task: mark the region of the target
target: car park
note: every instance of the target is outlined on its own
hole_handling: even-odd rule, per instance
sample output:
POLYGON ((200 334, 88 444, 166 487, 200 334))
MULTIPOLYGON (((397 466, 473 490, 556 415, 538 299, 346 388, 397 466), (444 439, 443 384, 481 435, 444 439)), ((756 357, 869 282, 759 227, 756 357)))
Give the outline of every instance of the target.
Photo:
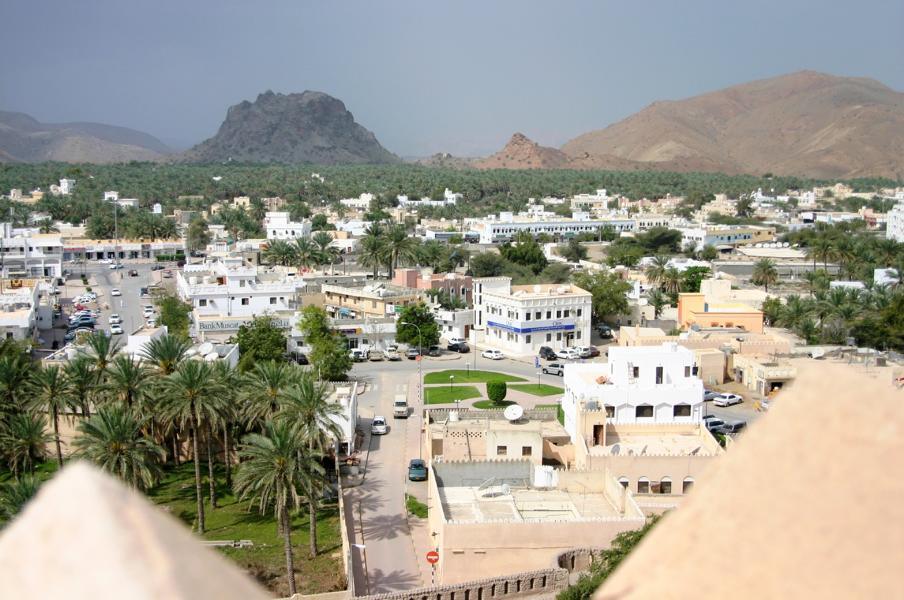
POLYGON ((481 355, 485 358, 493 360, 500 360, 504 358, 502 351, 492 349, 488 349, 483 351, 481 355))
POLYGON ((440 357, 442 352, 441 349, 438 345, 432 345, 428 350, 428 356, 433 357, 440 357))
POLYGON ((110 334, 113 335, 119 335, 123 334, 123 330, 121 326, 122 325, 114 324, 110 326, 110 334))
POLYGON ((426 481, 428 478, 428 469, 425 461, 421 459, 411 459, 408 468, 408 479, 411 481, 426 481))
POLYGON ((376 416, 372 418, 371 431, 371 435, 384 435, 388 433, 388 429, 385 417, 381 416, 376 416))
POLYGON ((539 350, 538 356, 542 359, 549 360, 555 360, 558 358, 554 350, 547 346, 541 346, 539 350))
POLYGON ((573 360, 581 358, 580 352, 575 348, 561 348, 556 354, 559 359, 569 360, 573 360))
POLYGON ((462 342, 460 343, 451 343, 447 345, 447 350, 460 353, 467 353, 471 351, 469 347, 466 343, 462 342))
POLYGON ((405 355, 409 360, 415 360, 420 354, 419 348, 411 347, 406 350, 405 355))
POLYGON ((562 376, 564 375, 564 365, 560 363, 551 363, 542 367, 542 374, 548 374, 562 376))
POLYGON ((743 402, 743 398, 739 394, 726 393, 721 394, 713 400, 713 405, 720 407, 725 407, 734 405, 743 402))
POLYGON ((112 297, 113 296, 121 296, 122 294, 119 288, 112 288, 110 293, 112 297))

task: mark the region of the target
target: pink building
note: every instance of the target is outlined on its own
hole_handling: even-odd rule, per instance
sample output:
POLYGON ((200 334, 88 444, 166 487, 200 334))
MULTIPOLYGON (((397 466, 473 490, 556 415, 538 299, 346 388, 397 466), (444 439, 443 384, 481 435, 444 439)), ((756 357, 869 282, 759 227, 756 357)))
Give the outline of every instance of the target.
POLYGON ((455 273, 447 273, 435 274, 429 269, 400 268, 396 270, 392 280, 393 284, 421 290, 445 290, 450 296, 460 298, 469 305, 472 303, 472 277, 455 273))

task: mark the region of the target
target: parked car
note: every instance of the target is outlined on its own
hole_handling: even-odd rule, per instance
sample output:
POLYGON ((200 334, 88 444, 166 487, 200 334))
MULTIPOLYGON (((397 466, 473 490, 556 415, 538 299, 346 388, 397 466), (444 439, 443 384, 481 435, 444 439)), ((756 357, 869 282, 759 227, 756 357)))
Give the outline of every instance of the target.
POLYGON ((419 348, 411 347, 406 350, 405 355, 409 360, 413 360, 417 358, 420 354, 419 348))
POLYGON ((123 334, 123 330, 121 326, 121 325, 116 324, 112 324, 110 327, 110 334, 113 335, 119 335, 123 334))
POLYGON ((585 359, 588 358, 592 358, 600 355, 599 351, 596 347, 592 346, 586 346, 582 347, 578 347, 574 348, 579 352, 581 358, 585 359))
POLYGON ((69 322, 69 329, 73 329, 79 326, 84 325, 89 325, 93 327, 96 322, 95 318, 88 316, 80 317, 76 319, 69 322))
POLYGON ((714 400, 721 395, 721 393, 709 390, 704 389, 704 393, 703 398, 704 401, 710 401, 714 400))
POLYGON ((608 338, 612 337, 612 329, 607 325, 601 324, 597 326, 597 330, 599 335, 604 338, 608 338))
POLYGON ((370 350, 368 353, 368 360, 374 362, 382 361, 385 358, 382 352, 378 350, 370 350))
POLYGON ((562 376, 564 375, 564 365, 560 363, 551 363, 542 367, 542 374, 548 374, 562 376))
POLYGON ((481 355, 486 358, 493 360, 500 360, 504 358, 502 351, 492 349, 488 349, 483 351, 481 355))
POLYGON ((408 468, 408 479, 411 481, 426 481, 428 477, 428 469, 425 461, 421 459, 411 459, 408 468))
POLYGON ((152 266, 151 270, 153 271, 157 271, 162 270, 165 268, 164 266, 159 264, 156 264, 152 266))
POLYGON ((68 331, 64 337, 64 342, 70 342, 74 340, 80 334, 89 334, 93 333, 93 329, 78 329, 76 330, 68 331))
POLYGON ((152 328, 158 327, 157 326, 157 322, 155 317, 152 317, 147 319, 146 323, 147 327, 152 328))
POLYGON ((172 276, 173 276, 171 271, 164 271, 164 272, 162 275, 163 278, 172 278, 172 276))
POLYGON ((724 420, 714 417, 706 420, 704 422, 706 429, 711 432, 715 432, 721 427, 726 424, 724 420))
POLYGON ((739 394, 726 393, 721 394, 713 400, 713 405, 720 407, 725 407, 737 404, 743 403, 743 399, 739 394))
POLYGON ((293 354, 293 358, 296 364, 303 365, 308 365, 309 361, 308 357, 302 352, 296 352, 293 354))
POLYGON ((573 360, 581 358, 581 352, 576 348, 563 348, 559 350, 556 354, 559 359, 569 360, 573 360))
POLYGON ((111 270, 114 270, 122 268, 122 265, 118 263, 111 263, 108 268, 111 270))
POLYGON ((375 416, 372 421, 371 432, 372 435, 385 435, 388 431, 386 422, 385 417, 381 416, 375 416))
POLYGON ((448 344, 466 344, 467 340, 463 338, 457 337, 453 337, 448 339, 448 344))
POLYGON ((113 259, 108 258, 104 258, 99 260, 99 262, 103 264, 109 264, 113 262, 113 259))
POLYGON ((115 313, 110 315, 109 320, 110 325, 119 324, 123 323, 121 318, 118 314, 115 313))
POLYGON ((111 296, 121 296, 122 294, 119 288, 112 288, 111 291, 111 296))
POLYGON ((401 356, 397 350, 391 347, 386 349, 383 353, 385 358, 390 361, 397 361, 401 360, 401 356))
POLYGON ((463 342, 459 343, 451 343, 447 345, 447 350, 456 352, 461 353, 467 353, 471 351, 469 347, 466 343, 463 342))
POLYGON ((139 274, 137 270, 135 269, 133 269, 129 271, 129 275, 132 277, 137 277, 139 274))
POLYGON ((352 349, 349 353, 349 357, 355 362, 364 362, 367 358, 367 351, 363 349, 352 349))
POLYGON ((550 360, 555 360, 558 358, 554 350, 547 346, 541 346, 539 350, 538 355, 541 359, 550 360))
POLYGON ((441 349, 438 345, 432 345, 428 350, 428 356, 433 357, 440 357, 442 352, 441 349))
POLYGON ((747 426, 745 421, 731 421, 724 423, 720 426, 711 431, 724 434, 726 435, 739 433, 743 429, 747 426))

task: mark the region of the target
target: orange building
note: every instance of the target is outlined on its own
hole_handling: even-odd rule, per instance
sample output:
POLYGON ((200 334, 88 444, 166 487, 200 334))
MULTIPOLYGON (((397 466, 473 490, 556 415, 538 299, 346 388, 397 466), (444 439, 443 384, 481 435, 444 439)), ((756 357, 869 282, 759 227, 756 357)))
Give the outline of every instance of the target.
POLYGON ((704 293, 683 293, 679 295, 678 308, 678 321, 681 328, 686 329, 695 324, 701 328, 739 328, 752 333, 763 333, 763 312, 745 304, 729 302, 709 302, 704 293))

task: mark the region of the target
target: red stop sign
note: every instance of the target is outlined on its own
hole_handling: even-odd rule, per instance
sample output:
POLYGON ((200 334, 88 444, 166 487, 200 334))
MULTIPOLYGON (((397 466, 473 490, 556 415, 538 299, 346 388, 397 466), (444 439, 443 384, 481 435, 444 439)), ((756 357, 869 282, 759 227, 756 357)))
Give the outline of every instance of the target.
POLYGON ((427 562, 432 565, 438 563, 439 559, 439 553, 435 551, 429 551, 426 555, 427 562))

